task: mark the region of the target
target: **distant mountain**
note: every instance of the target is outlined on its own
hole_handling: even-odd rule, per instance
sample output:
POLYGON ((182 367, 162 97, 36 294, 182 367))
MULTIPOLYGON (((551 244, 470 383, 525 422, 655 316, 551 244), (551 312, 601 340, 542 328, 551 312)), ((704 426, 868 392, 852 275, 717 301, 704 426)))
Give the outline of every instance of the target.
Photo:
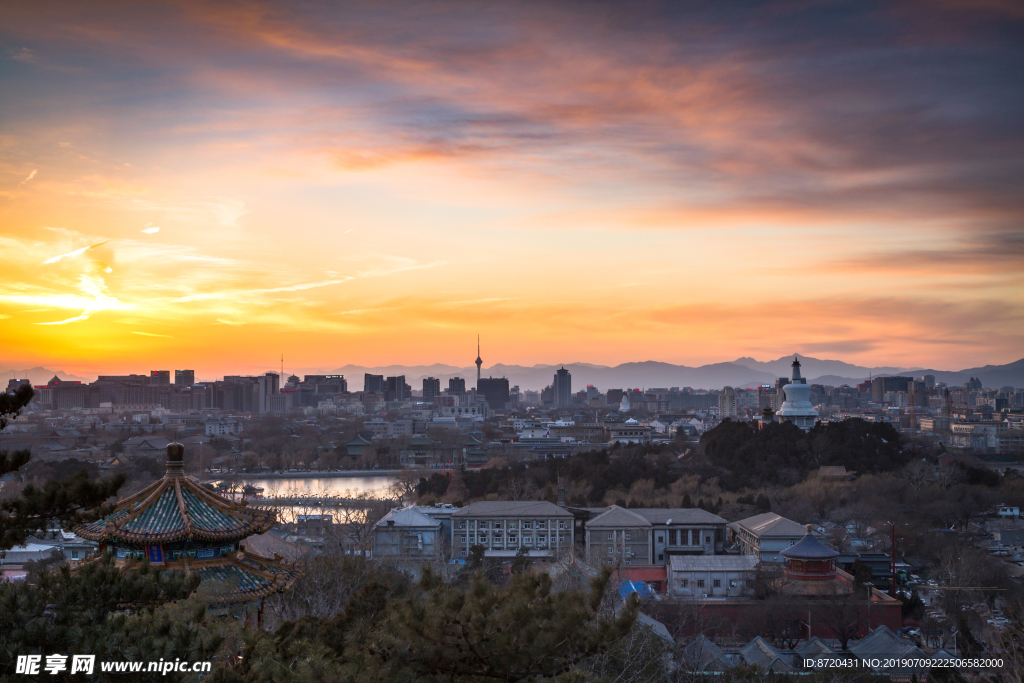
MULTIPOLYGON (((753 386, 773 379, 769 374, 731 363, 718 363, 695 368, 653 361, 622 364, 614 367, 580 363, 526 366, 498 364, 482 369, 482 376, 507 377, 511 386, 519 385, 522 390, 539 390, 551 384, 555 371, 564 366, 571 373, 574 392, 591 384, 604 391, 610 388, 668 388, 672 387, 719 388, 725 385, 738 386, 753 386)), ((460 368, 443 365, 421 366, 389 366, 376 368, 348 365, 332 371, 346 376, 351 390, 361 389, 364 373, 390 375, 405 374, 407 383, 415 389, 419 389, 423 378, 430 376, 440 379, 442 388, 446 388, 449 378, 456 376, 466 379, 468 386, 475 386, 476 366, 460 368)))
POLYGON ((28 369, 12 369, 4 371, 0 371, 0 391, 6 388, 6 381, 14 378, 21 379, 28 378, 33 385, 42 385, 47 383, 55 376, 64 381, 80 381, 84 383, 93 381, 96 378, 86 378, 68 374, 62 371, 57 371, 41 367, 36 367, 28 369))
MULTIPOLYGON (((772 361, 760 362, 749 358, 694 367, 654 361, 624 363, 613 367, 582 363, 544 364, 529 366, 497 364, 482 369, 483 376, 507 377, 511 386, 519 385, 522 390, 539 390, 551 384, 555 372, 563 366, 571 373, 573 390, 577 391, 591 383, 603 392, 610 388, 653 388, 690 387, 694 389, 719 389, 725 386, 754 387, 762 383, 774 384, 777 377, 790 377, 793 355, 772 361)), ((987 387, 996 388, 1007 384, 1024 388, 1024 360, 1001 366, 988 366, 955 372, 881 366, 877 367, 857 366, 839 361, 825 360, 799 355, 804 376, 812 383, 839 386, 846 384, 853 386, 872 376, 902 374, 917 377, 927 374, 935 374, 937 381, 953 385, 963 384, 970 377, 979 377, 987 387)), ((362 390, 364 373, 390 375, 405 374, 407 383, 419 390, 423 378, 430 376, 440 379, 442 388, 447 388, 448 378, 459 376, 465 379, 468 387, 475 386, 476 366, 460 367, 436 364, 427 366, 408 366, 394 365, 379 367, 348 365, 332 371, 346 376, 351 390, 362 390)))
POLYGON ((772 374, 776 377, 790 377, 793 357, 799 358, 803 376, 811 378, 829 375, 846 378, 866 378, 870 376, 887 375, 894 375, 919 371, 896 367, 867 367, 854 365, 840 361, 830 360, 822 360, 798 354, 791 354, 772 361, 760 362, 748 357, 742 357, 733 362, 737 364, 772 374))
POLYGON ((921 375, 930 374, 935 375, 937 382, 944 382, 950 386, 959 386, 966 382, 972 377, 980 379, 983 385, 988 388, 997 389, 1003 386, 1012 386, 1018 388, 1024 388, 1024 359, 1004 365, 989 365, 967 369, 956 372, 932 370, 925 370, 915 371, 915 375, 921 375))

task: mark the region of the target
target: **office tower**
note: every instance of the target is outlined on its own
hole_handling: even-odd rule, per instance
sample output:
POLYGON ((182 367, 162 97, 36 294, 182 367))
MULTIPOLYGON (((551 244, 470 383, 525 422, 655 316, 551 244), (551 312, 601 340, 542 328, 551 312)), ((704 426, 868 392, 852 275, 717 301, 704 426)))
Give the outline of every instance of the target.
POLYGON ((936 384, 936 380, 934 375, 924 375, 921 379, 925 384, 925 388, 928 389, 935 388, 936 384))
POLYGON ((268 372, 257 377, 257 382, 259 389, 259 399, 257 409, 259 413, 267 413, 271 412, 271 399, 279 393, 280 385, 280 375, 273 372, 268 372))
POLYGON ((492 378, 483 378, 478 381, 478 395, 485 397, 490 408, 496 410, 504 409, 509 401, 509 382, 507 378, 492 378))
POLYGON ((175 370, 174 384, 177 386, 193 386, 195 383, 195 374, 194 370, 175 370))
POLYGON ((386 377, 384 388, 385 401, 403 401, 409 398, 409 393, 408 386, 405 382, 405 375, 386 377))
POLYGON ((364 392, 368 393, 372 392, 377 393, 384 393, 384 375, 378 375, 364 374, 364 392))
POLYGON ((554 406, 568 406, 572 403, 571 380, 571 374, 563 366, 555 373, 552 387, 553 391, 554 406))
POLYGON ((452 395, 464 395, 466 392, 465 379, 458 377, 454 377, 449 380, 448 389, 448 393, 452 395))
POLYGON ((423 401, 433 401, 434 398, 440 395, 440 380, 432 377, 428 377, 423 379, 422 383, 423 401))
POLYGON ((150 385, 170 385, 170 370, 152 370, 150 376, 150 385))

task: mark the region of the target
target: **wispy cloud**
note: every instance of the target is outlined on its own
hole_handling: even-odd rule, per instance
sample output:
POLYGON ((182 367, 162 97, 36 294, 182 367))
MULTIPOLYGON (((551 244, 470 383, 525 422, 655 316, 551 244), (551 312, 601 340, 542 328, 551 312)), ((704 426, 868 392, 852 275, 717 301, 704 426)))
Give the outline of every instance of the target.
POLYGON ((65 258, 72 258, 82 254, 88 250, 101 246, 107 243, 109 241, 105 241, 94 244, 69 252, 52 257, 42 262, 46 265, 56 263, 65 258))
POLYGON ((21 185, 33 179, 37 175, 38 171, 37 169, 33 169, 23 181, 21 181, 21 185))
POLYGON ((170 335, 152 333, 141 331, 131 331, 131 333, 136 335, 143 336, 151 337, 174 338, 170 335))

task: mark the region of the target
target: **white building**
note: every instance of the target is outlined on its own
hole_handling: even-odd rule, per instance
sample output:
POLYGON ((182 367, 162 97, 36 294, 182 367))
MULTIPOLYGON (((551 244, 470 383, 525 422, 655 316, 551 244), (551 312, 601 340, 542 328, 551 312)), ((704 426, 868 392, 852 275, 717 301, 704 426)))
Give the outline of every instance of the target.
POLYGON ((206 436, 235 435, 242 433, 242 425, 236 420, 228 418, 214 418, 207 420, 204 424, 206 436))
POLYGON ((630 418, 623 423, 618 425, 608 426, 609 438, 609 442, 612 446, 617 443, 625 444, 642 443, 648 443, 651 439, 651 427, 640 425, 636 419, 630 418))
POLYGON ((675 555, 671 557, 669 589, 673 595, 700 598, 717 597, 734 597, 742 595, 748 588, 753 576, 754 567, 758 564, 758 558, 752 555, 675 555))
POLYGON ((740 546, 743 554, 754 556, 764 562, 780 562, 784 559, 779 553, 800 541, 806 534, 806 527, 774 513, 769 512, 732 523, 729 526, 740 546))
POLYGON ((455 558, 467 558, 474 546, 482 546, 486 557, 514 558, 521 547, 525 548, 530 557, 558 557, 562 552, 571 550, 574 542, 574 517, 572 513, 547 501, 480 501, 452 513, 452 547, 455 558))
POLYGON ((818 415, 810 401, 811 388, 802 377, 800 371, 800 361, 795 357, 792 364, 793 370, 792 382, 784 386, 785 400, 777 413, 778 418, 780 422, 791 422, 805 431, 809 431, 817 421, 818 415))

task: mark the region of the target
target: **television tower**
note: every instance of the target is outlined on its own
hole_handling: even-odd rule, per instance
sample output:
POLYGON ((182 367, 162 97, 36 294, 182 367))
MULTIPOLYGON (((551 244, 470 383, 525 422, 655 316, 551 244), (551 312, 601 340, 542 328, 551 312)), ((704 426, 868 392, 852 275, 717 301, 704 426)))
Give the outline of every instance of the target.
POLYGON ((480 344, 479 333, 478 336, 478 355, 475 361, 477 368, 477 387, 479 390, 479 384, 481 377, 481 367, 483 362, 480 356, 480 344))

